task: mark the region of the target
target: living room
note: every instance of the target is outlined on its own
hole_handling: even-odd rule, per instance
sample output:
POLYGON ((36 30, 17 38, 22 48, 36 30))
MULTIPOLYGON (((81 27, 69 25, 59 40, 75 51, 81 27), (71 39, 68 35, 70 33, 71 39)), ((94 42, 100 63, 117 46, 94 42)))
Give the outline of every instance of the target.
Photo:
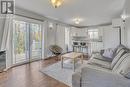
POLYGON ((130 47, 130 28, 130 0, 67 0, 0 0, 1 6, 0 21, 0 87, 129 87, 130 85, 130 47))

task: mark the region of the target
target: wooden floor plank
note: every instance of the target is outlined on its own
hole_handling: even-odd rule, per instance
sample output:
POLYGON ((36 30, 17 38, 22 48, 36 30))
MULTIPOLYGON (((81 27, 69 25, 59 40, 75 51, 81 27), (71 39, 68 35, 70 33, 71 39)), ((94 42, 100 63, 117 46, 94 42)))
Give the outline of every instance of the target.
POLYGON ((38 61, 30 63, 31 64, 26 64, 9 69, 7 72, 0 73, 0 87, 70 87, 66 85, 46 75, 40 72, 39 71, 39 70, 48 66, 57 62, 55 59, 56 58, 50 58, 52 59, 38 61))

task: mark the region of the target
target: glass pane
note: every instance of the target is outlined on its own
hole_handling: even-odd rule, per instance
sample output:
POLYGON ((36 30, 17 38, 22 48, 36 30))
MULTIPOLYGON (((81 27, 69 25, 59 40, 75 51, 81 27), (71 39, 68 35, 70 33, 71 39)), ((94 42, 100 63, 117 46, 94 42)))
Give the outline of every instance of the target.
POLYGON ((93 30, 88 30, 88 34, 90 39, 98 39, 99 37, 98 33, 98 29, 91 29, 93 30))
POLYGON ((22 21, 14 21, 14 36, 13 34, 14 38, 14 49, 15 59, 13 61, 14 65, 16 63, 18 63, 22 61, 26 60, 26 50, 25 52, 26 48, 25 50, 26 46, 26 23, 22 21))
POLYGON ((98 39, 98 32, 94 32, 93 35, 94 33, 94 39, 98 39))
POLYGON ((30 24, 31 32, 31 43, 32 41, 31 46, 31 52, 32 50, 31 55, 32 59, 40 59, 41 57, 41 47, 42 49, 41 45, 42 41, 41 43, 42 39, 41 30, 41 25, 37 24, 30 24))

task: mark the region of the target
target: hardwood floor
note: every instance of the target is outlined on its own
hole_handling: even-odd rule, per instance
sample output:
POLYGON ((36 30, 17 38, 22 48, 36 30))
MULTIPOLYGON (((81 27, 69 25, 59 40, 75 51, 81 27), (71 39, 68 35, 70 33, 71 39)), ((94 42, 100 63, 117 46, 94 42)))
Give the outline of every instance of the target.
POLYGON ((70 87, 66 85, 46 75, 38 71, 42 68, 48 67, 47 66, 57 62, 54 58, 50 58, 52 59, 38 61, 30 63, 31 64, 27 64, 15 67, 10 69, 6 72, 2 73, 0 73, 0 87, 70 87))

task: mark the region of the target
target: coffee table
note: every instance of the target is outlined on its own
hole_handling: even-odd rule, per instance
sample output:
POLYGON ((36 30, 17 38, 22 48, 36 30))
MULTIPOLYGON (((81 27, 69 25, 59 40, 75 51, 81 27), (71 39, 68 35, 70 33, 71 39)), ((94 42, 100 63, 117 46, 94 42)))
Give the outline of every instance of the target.
POLYGON ((68 53, 61 56, 61 66, 63 69, 63 65, 64 59, 72 59, 73 65, 73 71, 75 71, 75 66, 77 58, 78 59, 80 59, 82 64, 83 64, 83 53, 71 52, 72 53, 68 53))

